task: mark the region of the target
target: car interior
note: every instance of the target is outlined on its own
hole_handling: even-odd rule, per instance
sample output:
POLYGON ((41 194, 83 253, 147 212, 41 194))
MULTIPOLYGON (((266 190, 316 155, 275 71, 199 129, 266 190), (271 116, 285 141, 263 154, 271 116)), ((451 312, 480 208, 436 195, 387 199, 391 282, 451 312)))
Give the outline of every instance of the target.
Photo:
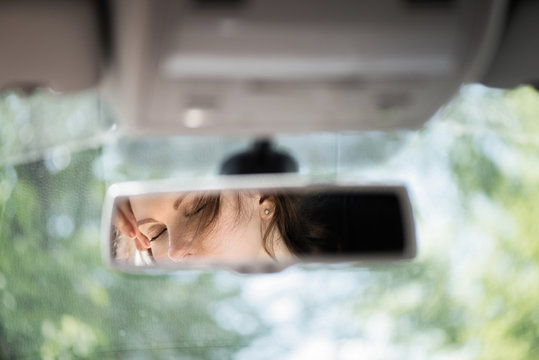
POLYGON ((0 321, 0 359, 148 358, 215 359, 535 359, 539 350, 539 243, 537 238, 539 206, 539 41, 539 1, 529 0, 0 0, 0 321))

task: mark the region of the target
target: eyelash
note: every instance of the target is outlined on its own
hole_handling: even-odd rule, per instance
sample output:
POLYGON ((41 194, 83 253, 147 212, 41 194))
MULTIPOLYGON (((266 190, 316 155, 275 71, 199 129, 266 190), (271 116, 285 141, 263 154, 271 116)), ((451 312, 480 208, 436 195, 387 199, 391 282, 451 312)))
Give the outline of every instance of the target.
MULTIPOLYGON (((202 211, 206 206, 206 204, 204 204, 194 211, 190 212, 185 214, 185 217, 191 217, 196 215, 202 211)), ((156 240, 166 231, 167 231, 167 228, 165 228, 155 236, 150 239, 150 242, 152 242, 156 240)))
POLYGON ((191 217, 198 214, 199 213, 206 207, 206 204, 204 204, 194 211, 189 212, 185 214, 185 217, 191 217))
POLYGON ((164 228, 159 234, 154 237, 150 239, 150 242, 152 242, 158 239, 167 229, 168 228, 164 228))

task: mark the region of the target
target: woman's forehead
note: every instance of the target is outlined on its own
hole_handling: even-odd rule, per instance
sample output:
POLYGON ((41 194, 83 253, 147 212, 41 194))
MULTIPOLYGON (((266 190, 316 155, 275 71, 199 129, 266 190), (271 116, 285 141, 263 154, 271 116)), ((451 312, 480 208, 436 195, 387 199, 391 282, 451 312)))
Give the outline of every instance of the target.
POLYGON ((135 214, 140 213, 147 213, 176 210, 183 199, 187 195, 183 194, 174 193, 176 194, 166 194, 144 195, 134 196, 130 197, 131 206, 135 214))
POLYGON ((257 193, 234 190, 227 190, 219 193, 209 192, 180 192, 161 194, 150 194, 131 196, 129 199, 134 213, 136 217, 145 216, 156 214, 167 213, 171 211, 176 211, 183 202, 203 196, 214 195, 219 197, 224 206, 237 206, 244 203, 248 198, 256 199, 257 193))

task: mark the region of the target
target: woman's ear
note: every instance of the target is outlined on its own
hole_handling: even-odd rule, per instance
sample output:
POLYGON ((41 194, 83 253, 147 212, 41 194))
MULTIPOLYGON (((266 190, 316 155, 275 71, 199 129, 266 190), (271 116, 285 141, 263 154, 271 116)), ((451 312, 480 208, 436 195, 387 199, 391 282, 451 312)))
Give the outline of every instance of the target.
POLYGON ((273 197, 273 196, 262 195, 260 198, 259 203, 259 215, 262 220, 269 220, 273 217, 275 210, 275 201, 273 197))

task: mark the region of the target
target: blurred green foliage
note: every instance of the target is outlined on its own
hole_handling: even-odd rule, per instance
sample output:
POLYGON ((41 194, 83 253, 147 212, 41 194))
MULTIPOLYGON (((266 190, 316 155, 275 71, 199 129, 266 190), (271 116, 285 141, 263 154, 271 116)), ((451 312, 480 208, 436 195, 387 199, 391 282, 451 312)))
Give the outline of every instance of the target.
MULTIPOLYGON (((428 253, 422 253, 419 260, 408 266, 373 271, 367 283, 368 296, 359 298, 354 308, 360 319, 375 308, 388 310, 395 328, 396 342, 408 343, 426 333, 425 349, 434 344, 430 357, 445 353, 459 358, 490 359, 536 359, 539 349, 539 237, 539 126, 539 94, 531 88, 522 88, 506 92, 472 86, 463 88, 456 98, 442 110, 439 118, 432 120, 422 132, 417 141, 425 145, 431 143, 430 137, 447 144, 446 157, 436 154, 436 159, 448 167, 458 194, 452 201, 455 205, 453 212, 441 213, 447 227, 429 227, 429 232, 421 233, 423 242, 436 242, 428 253), (435 127, 443 129, 443 141, 435 127)), ((418 208, 424 228, 435 213, 426 214, 418 208)), ((443 198, 443 194, 431 193, 434 202, 443 198)))
MULTIPOLYGON (((94 170, 100 161, 101 149, 69 152, 55 156, 54 148, 40 159, 15 166, 4 166, 0 171, 0 245, 0 359, 9 358, 38 357, 47 359, 91 357, 102 358, 129 358, 133 356, 148 356, 151 349, 153 358, 176 356, 198 358, 212 357, 213 352, 228 357, 238 348, 245 345, 252 335, 248 333, 241 336, 217 324, 211 311, 213 305, 222 299, 236 296, 240 288, 219 289, 210 274, 192 273, 176 282, 165 276, 149 276, 135 277, 110 271, 103 267, 100 255, 100 214, 106 183, 96 177, 94 170)), ((61 128, 66 125, 60 118, 48 126, 61 128)), ((61 136, 48 145, 63 147, 61 136)), ((100 122, 90 117, 97 116, 95 111, 87 114, 89 123, 100 122)), ((244 303, 245 316, 256 317, 244 303)), ((9 123, 10 119, 4 114, 0 123, 9 123)), ((8 96, 0 106, 14 100, 8 96)), ((50 106, 54 109, 59 105, 53 102, 50 106)), ((32 107, 35 101, 28 101, 32 107)))
POLYGON ((539 94, 529 87, 506 92, 468 85, 418 133, 375 133, 321 137, 331 152, 306 150, 286 136, 279 142, 314 165, 308 168, 326 178, 337 178, 339 170, 364 179, 378 165, 375 175, 386 174, 409 182, 415 197, 420 242, 420 258, 410 263, 363 268, 350 265, 335 268, 309 267, 270 276, 251 277, 222 273, 189 272, 157 276, 135 276, 113 272, 103 266, 100 256, 100 213, 107 180, 103 172, 103 162, 111 178, 157 177, 171 174, 145 170, 155 158, 143 159, 135 154, 160 144, 160 151, 168 154, 169 161, 185 157, 184 175, 215 172, 215 161, 226 152, 243 148, 245 141, 222 140, 214 149, 206 149, 209 160, 202 164, 201 155, 169 151, 207 146, 185 138, 167 144, 158 139, 137 143, 119 144, 137 165, 132 167, 121 161, 111 165, 111 147, 74 151, 64 145, 75 133, 83 140, 107 129, 97 110, 88 110, 88 103, 98 104, 82 97, 65 102, 18 98, 10 94, 0 99, 0 123, 2 130, 0 149, 3 160, 26 152, 29 145, 17 143, 15 135, 31 126, 48 127, 40 158, 0 168, 0 358, 173 358, 281 357, 317 343, 307 340, 315 334, 334 342, 335 355, 343 349, 358 353, 372 346, 392 358, 442 357, 464 359, 535 359, 539 351, 539 186, 539 94), (66 125, 73 112, 84 112, 86 134, 66 125), (342 165, 328 169, 323 165, 340 153, 342 165))

